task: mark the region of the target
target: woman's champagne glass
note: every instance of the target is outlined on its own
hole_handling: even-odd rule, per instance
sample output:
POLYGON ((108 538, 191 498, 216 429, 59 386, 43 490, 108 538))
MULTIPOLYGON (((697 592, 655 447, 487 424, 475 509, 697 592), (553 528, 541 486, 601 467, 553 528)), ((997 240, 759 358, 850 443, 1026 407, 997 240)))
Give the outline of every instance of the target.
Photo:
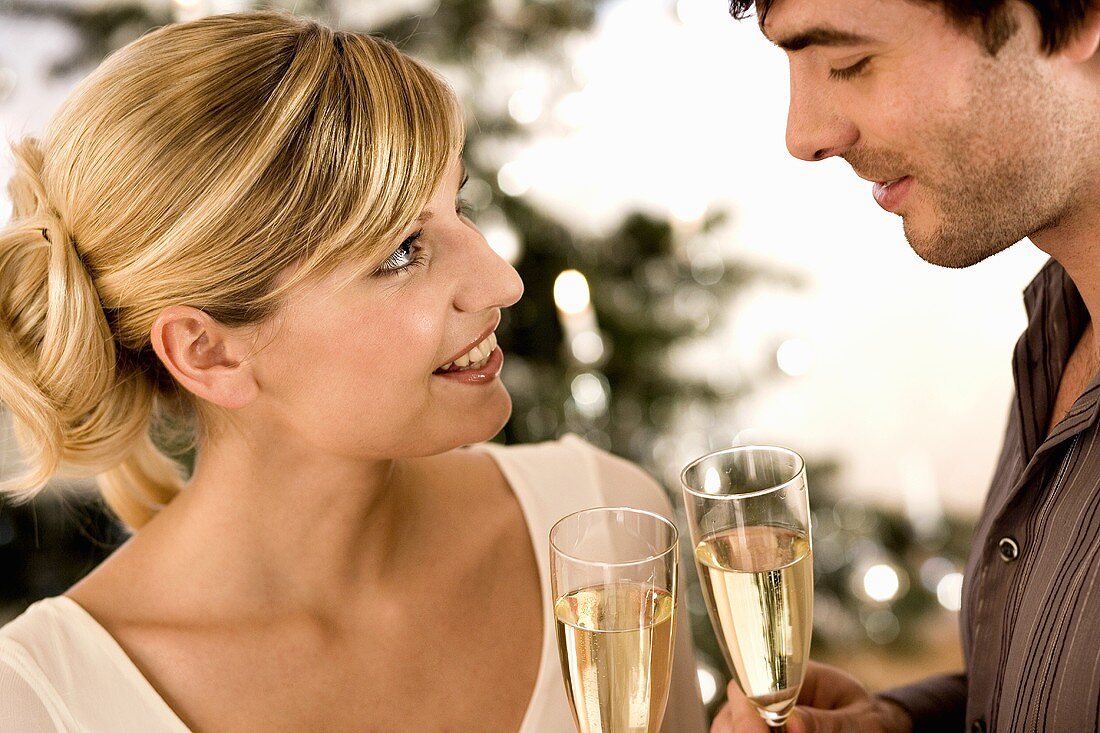
POLYGON ((809 506, 804 461, 796 452, 784 448, 767 446, 741 446, 704 455, 684 468, 681 477, 696 564, 713 627, 732 675, 768 725, 782 727, 797 701, 809 652, 812 631, 813 577, 809 506))
POLYGON ((668 519, 645 511, 622 507, 589 509, 564 517, 550 531, 551 580, 559 652, 567 693, 579 733, 659 733, 668 695, 672 667, 677 573, 677 529, 668 519))

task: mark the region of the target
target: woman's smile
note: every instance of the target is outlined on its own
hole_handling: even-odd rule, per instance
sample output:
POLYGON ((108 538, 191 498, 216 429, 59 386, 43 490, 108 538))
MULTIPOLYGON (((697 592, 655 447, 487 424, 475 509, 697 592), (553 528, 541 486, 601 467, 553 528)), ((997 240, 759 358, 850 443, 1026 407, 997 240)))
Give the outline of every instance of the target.
MULTIPOLYGON (((495 379, 502 369, 503 361, 503 352, 496 344, 495 333, 482 344, 492 344, 490 353, 479 361, 463 367, 456 363, 449 365, 449 370, 437 370, 433 375, 446 379, 468 384, 483 384, 488 383, 495 379)), ((480 351, 480 345, 477 350, 480 351)))

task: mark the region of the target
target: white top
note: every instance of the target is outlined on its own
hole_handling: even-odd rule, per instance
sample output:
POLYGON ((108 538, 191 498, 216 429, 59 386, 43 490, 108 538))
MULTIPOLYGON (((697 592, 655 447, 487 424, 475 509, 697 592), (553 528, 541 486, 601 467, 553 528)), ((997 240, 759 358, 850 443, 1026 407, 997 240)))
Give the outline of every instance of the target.
MULTIPOLYGON (((38 601, 0 629, 0 733, 191 733, 104 627, 71 598, 61 595, 38 601)), ((549 581, 548 532, 555 521, 572 512, 596 506, 630 506, 673 517, 670 504, 662 488, 641 469, 591 445, 573 434, 556 442, 507 447, 486 443, 470 449, 484 449, 494 458, 517 497, 527 523, 540 574, 544 611, 542 657, 533 693, 519 733, 576 733, 559 664, 549 581)), ((677 625, 672 682, 662 733, 704 733, 707 729, 698 683, 686 603, 677 603, 677 625)))

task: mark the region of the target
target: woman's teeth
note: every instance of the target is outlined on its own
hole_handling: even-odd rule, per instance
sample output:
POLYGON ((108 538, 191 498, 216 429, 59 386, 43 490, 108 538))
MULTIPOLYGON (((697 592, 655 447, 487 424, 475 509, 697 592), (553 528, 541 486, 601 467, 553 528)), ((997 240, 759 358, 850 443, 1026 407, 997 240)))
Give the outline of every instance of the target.
POLYGON ((443 366, 438 371, 442 372, 469 369, 478 369, 484 366, 489 361, 489 356, 495 349, 498 343, 495 333, 491 333, 485 340, 476 346, 469 352, 460 357, 453 362, 443 366))

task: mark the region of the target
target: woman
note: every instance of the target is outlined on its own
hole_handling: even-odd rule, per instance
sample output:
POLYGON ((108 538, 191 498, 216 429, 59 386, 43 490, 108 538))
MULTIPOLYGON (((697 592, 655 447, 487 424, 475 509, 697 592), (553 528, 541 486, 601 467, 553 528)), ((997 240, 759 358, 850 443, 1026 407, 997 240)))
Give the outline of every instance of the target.
MULTIPOLYGON (((663 492, 640 470, 575 438, 513 449, 483 444, 505 425, 512 404, 498 377, 503 358, 494 334, 502 311, 523 292, 517 273, 491 251, 461 205, 463 119, 452 93, 434 74, 379 39, 337 31, 278 11, 217 16, 157 29, 110 56, 67 100, 40 142, 30 137, 14 145, 13 219, 0 234, 0 398, 11 410, 30 470, 6 488, 29 497, 54 475, 95 475, 107 504, 134 533, 110 558, 61 596, 44 599, 0 630, 0 731, 516 731, 550 733, 573 731, 557 659, 547 577, 546 534, 557 517, 589 505, 626 504, 670 514, 663 492), (190 477, 160 448, 176 434, 192 435, 197 459, 190 477)), ((683 603, 665 732, 704 730, 683 603)))

